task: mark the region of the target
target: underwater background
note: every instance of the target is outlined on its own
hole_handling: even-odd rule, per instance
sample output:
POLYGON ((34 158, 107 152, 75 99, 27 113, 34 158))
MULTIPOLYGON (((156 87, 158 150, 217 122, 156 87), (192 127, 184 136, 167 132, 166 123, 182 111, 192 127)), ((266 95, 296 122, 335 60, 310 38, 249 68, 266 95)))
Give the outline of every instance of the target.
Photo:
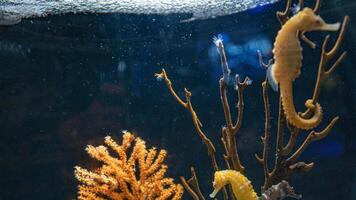
MULTIPOLYGON (((86 144, 100 145, 107 134, 120 141, 123 130, 129 130, 146 141, 148 147, 155 146, 169 151, 166 161, 169 167, 168 174, 178 181, 180 176, 190 177, 190 166, 195 167, 203 193, 207 196, 212 190, 212 168, 204 145, 196 133, 189 113, 176 103, 164 84, 156 80, 153 74, 165 68, 178 92, 187 87, 193 93, 192 101, 208 135, 217 145, 219 156, 224 152, 220 142, 220 129, 224 123, 223 112, 220 102, 218 80, 221 75, 220 60, 212 39, 217 34, 222 34, 231 70, 243 77, 248 76, 254 81, 245 92, 245 109, 243 125, 237 137, 240 157, 246 168, 246 174, 258 192, 264 180, 263 170, 254 157, 255 153, 261 153, 263 148, 260 138, 264 131, 264 114, 261 83, 265 77, 265 70, 260 66, 256 52, 259 48, 267 58, 272 56, 273 41, 280 27, 274 13, 284 9, 285 1, 275 3, 239 13, 210 19, 181 22, 190 16, 182 14, 164 15, 106 14, 70 14, 25 20, 14 26, 0 28, 0 199, 75 199, 78 184, 74 176, 74 165, 89 167, 94 164, 85 151, 86 144)), ((323 86, 320 101, 325 111, 322 128, 336 115, 341 118, 327 138, 313 143, 301 156, 301 160, 316 162, 312 172, 296 174, 289 179, 292 186, 307 200, 329 199, 356 200, 356 67, 356 3, 352 0, 324 0, 320 15, 328 22, 342 21, 344 15, 349 15, 351 19, 341 49, 348 51, 348 56, 323 86)), ((304 44, 302 76, 296 80, 294 95, 298 110, 304 110, 304 101, 312 95, 324 33, 317 32, 308 34, 317 44, 317 49, 310 49, 304 44)), ((273 130, 278 116, 278 94, 270 91, 273 130)), ((313 2, 306 1, 306 5, 313 6, 313 2)), ((191 199, 185 191, 184 199, 191 199)), ((232 91, 229 98, 234 99, 232 91)), ((331 33, 334 39, 337 33, 331 33)))

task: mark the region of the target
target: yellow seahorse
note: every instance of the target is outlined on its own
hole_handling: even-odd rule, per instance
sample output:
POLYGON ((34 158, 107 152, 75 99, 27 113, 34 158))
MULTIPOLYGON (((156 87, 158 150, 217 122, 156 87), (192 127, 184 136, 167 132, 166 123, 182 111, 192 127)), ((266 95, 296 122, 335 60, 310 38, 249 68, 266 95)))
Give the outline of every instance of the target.
POLYGON ((213 184, 214 190, 210 195, 211 198, 214 198, 221 188, 226 185, 230 183, 231 184, 234 196, 239 200, 256 200, 259 198, 258 197, 252 186, 250 181, 243 175, 239 172, 234 170, 222 170, 220 171, 216 171, 214 176, 214 180, 213 184))
POLYGON ((279 85, 283 108, 288 122, 299 128, 308 130, 318 126, 322 118, 322 107, 317 102, 315 106, 311 100, 307 100, 305 104, 306 107, 315 110, 313 115, 310 119, 305 119, 298 115, 294 107, 293 94, 293 81, 298 77, 299 77, 302 64, 302 50, 298 36, 298 32, 303 31, 314 31, 319 30, 332 31, 336 31, 340 28, 340 23, 330 24, 325 23, 322 18, 314 13, 312 9, 308 8, 305 8, 292 17, 283 25, 276 38, 273 51, 275 63, 267 69, 267 73, 268 81, 273 89, 276 91, 278 90, 278 83, 279 85))
POLYGON ((252 186, 250 181, 243 175, 239 172, 235 170, 223 170, 219 171, 215 171, 214 180, 213 184, 214 190, 210 195, 211 198, 214 198, 221 188, 230 183, 234 196, 238 200, 280 200, 288 197, 296 199, 300 199, 303 197, 300 195, 295 193, 294 188, 290 186, 287 181, 283 180, 277 184, 273 185, 265 191, 258 197, 252 186))

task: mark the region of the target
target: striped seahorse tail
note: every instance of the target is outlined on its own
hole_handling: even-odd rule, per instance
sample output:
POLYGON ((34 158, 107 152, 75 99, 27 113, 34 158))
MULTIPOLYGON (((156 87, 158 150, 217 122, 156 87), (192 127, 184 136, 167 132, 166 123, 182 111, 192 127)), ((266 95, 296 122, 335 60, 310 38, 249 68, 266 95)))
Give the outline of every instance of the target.
POLYGON ((322 113, 322 108, 319 103, 316 103, 316 105, 312 104, 310 100, 309 99, 306 103, 307 108, 310 108, 314 110, 314 114, 311 118, 307 119, 302 118, 296 111, 294 106, 293 95, 293 90, 292 81, 284 80, 283 83, 280 83, 280 88, 282 100, 282 103, 286 118, 290 124, 291 124, 301 129, 308 130, 312 129, 319 125, 322 119, 323 111, 322 113))

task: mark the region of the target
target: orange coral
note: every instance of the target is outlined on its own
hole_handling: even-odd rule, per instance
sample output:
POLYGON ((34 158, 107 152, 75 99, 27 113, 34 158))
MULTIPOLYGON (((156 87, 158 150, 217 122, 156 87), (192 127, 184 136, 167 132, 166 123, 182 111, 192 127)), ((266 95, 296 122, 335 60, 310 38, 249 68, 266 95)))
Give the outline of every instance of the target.
POLYGON ((83 200, 89 200, 108 199, 119 200, 123 199, 130 200, 160 200, 171 199, 176 200, 181 199, 183 191, 182 185, 174 183, 172 178, 165 178, 164 175, 168 167, 163 162, 167 154, 166 150, 160 150, 157 154, 157 150, 153 147, 147 151, 145 143, 141 138, 135 138, 130 132, 124 132, 122 145, 118 145, 111 137, 107 136, 104 141, 107 147, 103 146, 96 147, 88 145, 86 150, 90 156, 97 160, 101 161, 103 165, 94 171, 90 171, 77 166, 75 168, 75 174, 80 183, 78 195, 78 199, 83 200), (127 151, 135 140, 135 145, 133 146, 131 156, 127 157, 127 151), (112 157, 109 152, 107 146, 114 151, 118 156, 118 158, 112 157))

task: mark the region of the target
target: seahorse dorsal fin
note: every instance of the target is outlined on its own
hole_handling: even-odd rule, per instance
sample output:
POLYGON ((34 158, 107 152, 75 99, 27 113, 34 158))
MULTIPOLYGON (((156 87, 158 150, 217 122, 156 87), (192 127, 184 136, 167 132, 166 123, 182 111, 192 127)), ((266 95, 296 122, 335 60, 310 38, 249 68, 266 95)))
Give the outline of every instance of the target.
POLYGON ((277 79, 276 81, 272 68, 273 70, 274 64, 273 64, 271 65, 267 68, 267 78, 268 82, 272 89, 276 92, 278 92, 278 84, 277 79))

